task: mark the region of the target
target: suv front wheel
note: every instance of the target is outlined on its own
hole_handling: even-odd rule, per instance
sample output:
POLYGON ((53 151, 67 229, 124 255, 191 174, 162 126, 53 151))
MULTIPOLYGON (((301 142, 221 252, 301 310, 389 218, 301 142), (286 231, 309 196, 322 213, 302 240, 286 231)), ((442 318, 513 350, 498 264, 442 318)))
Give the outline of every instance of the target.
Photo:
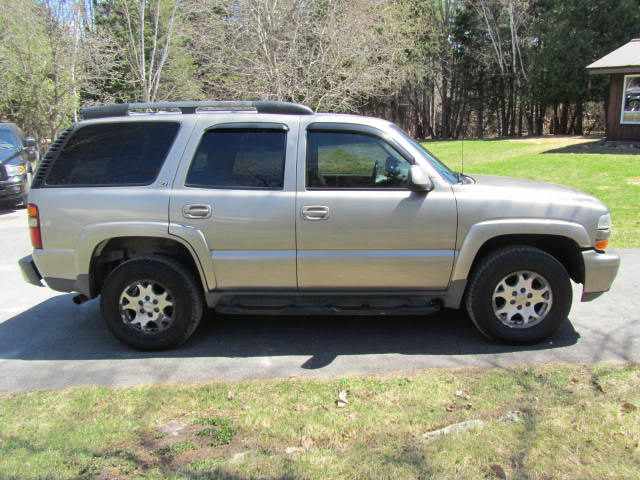
POLYGON ((186 341, 196 329, 203 315, 203 295, 191 272, 181 264, 169 258, 158 256, 150 256, 129 260, 116 267, 107 277, 102 292, 101 306, 102 314, 110 331, 120 340, 135 348, 145 350, 158 350, 172 348, 186 341))
POLYGON ((499 339, 509 343, 533 343, 538 342, 552 335, 566 319, 570 311, 572 300, 572 290, 569 276, 565 268, 556 258, 541 250, 533 247, 523 246, 507 248, 497 251, 484 258, 475 270, 470 282, 466 297, 466 308, 474 324, 486 336, 493 339, 499 339))

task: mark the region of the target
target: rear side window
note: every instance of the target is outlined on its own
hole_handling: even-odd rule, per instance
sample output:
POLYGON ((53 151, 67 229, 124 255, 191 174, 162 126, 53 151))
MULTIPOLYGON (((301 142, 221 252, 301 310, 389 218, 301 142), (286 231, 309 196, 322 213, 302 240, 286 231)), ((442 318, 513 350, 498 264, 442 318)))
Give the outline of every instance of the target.
POLYGON ((205 132, 192 161, 186 180, 186 186, 203 188, 240 189, 283 189, 286 148, 286 132, 281 130, 257 129, 214 129, 205 132))
POLYGON ((55 161, 46 179, 46 185, 55 186, 104 186, 147 185, 153 183, 159 172, 175 138, 179 128, 179 122, 127 122, 89 125, 81 128, 74 132, 55 161))

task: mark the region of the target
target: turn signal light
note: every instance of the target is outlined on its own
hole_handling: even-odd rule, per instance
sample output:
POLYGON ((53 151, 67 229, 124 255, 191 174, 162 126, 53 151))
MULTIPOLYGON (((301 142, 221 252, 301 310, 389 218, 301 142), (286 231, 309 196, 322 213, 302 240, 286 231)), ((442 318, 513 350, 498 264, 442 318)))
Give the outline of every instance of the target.
POLYGON ((608 246, 608 239, 606 240, 599 240, 595 242, 595 248, 596 250, 605 251, 608 246))
POLYGON ((34 249, 42 249, 42 241, 38 208, 36 204, 29 203, 27 209, 28 219, 28 223, 31 241, 32 245, 34 249))

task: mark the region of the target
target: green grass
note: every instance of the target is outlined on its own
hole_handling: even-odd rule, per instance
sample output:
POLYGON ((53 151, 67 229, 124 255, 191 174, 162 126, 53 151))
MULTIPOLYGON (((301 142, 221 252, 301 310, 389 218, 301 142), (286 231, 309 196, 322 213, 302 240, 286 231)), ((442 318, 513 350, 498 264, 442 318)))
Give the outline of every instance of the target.
POLYGON ((599 153, 603 149, 576 148, 576 144, 583 143, 585 139, 561 137, 511 140, 483 140, 460 141, 424 142, 425 146, 452 169, 460 171, 462 147, 464 147, 464 168, 466 173, 487 174, 519 177, 545 181, 572 187, 596 196, 611 208, 614 225, 611 247, 640 247, 640 155, 609 153, 599 153), (563 149, 579 153, 554 152, 563 149))
POLYGON ((492 478, 491 465, 499 465, 510 479, 640 479, 640 366, 599 366, 595 367, 563 366, 485 370, 430 370, 414 376, 340 379, 328 381, 295 379, 195 386, 156 386, 116 389, 89 387, 63 390, 0 395, 0 479, 72 479, 81 478, 138 479, 211 479, 279 478, 331 479, 354 478, 391 479, 439 478, 464 480, 492 478), (485 427, 430 439, 422 438, 425 432, 468 419, 483 419, 485 427), (197 434, 203 429, 231 432, 220 442, 210 445, 211 436, 197 434), (349 403, 341 408, 335 402, 341 390, 347 391, 349 403), (505 413, 518 409, 520 421, 504 420, 505 413))

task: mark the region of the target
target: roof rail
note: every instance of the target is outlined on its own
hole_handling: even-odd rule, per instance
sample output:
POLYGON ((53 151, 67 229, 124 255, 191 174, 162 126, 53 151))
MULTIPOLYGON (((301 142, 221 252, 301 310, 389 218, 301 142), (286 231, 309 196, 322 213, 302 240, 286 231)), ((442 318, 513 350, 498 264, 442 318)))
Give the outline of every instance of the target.
POLYGON ((181 101, 177 102, 162 102, 130 103, 110 104, 81 108, 80 115, 83 120, 111 117, 118 117, 139 114, 162 113, 176 113, 189 114, 211 112, 246 111, 261 113, 303 115, 310 115, 314 113, 310 108, 301 104, 276 101, 181 101))

